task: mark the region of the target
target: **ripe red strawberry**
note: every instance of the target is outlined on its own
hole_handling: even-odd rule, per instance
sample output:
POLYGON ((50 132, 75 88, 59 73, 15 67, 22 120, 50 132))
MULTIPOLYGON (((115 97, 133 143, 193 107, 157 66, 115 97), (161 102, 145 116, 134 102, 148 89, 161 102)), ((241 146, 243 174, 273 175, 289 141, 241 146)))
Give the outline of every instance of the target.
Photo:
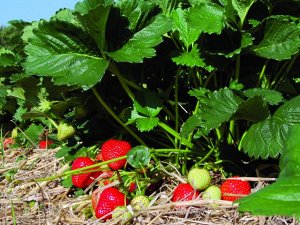
POLYGON ((136 190, 137 186, 138 185, 134 182, 131 182, 129 185, 128 190, 130 193, 134 192, 136 190))
POLYGON ((243 195, 249 195, 251 191, 251 187, 249 183, 249 182, 241 180, 232 179, 228 179, 222 183, 221 188, 222 196, 222 200, 232 201, 232 202, 243 197, 243 195))
POLYGON ((99 189, 95 189, 92 193, 91 197, 92 207, 95 212, 98 203, 101 192, 99 192, 99 189))
MULTIPOLYGON (((85 188, 89 186, 101 173, 102 172, 87 172, 87 173, 72 175, 72 181, 73 185, 79 188, 85 188)), ((71 170, 73 170, 81 168, 88 166, 94 165, 95 164, 93 160, 88 157, 79 157, 74 160, 72 165, 71 170)))
MULTIPOLYGON (((117 158, 123 156, 124 156, 130 151, 131 147, 131 146, 127 141, 111 139, 103 143, 101 150, 103 161, 105 161, 117 158)), ((113 170, 117 170, 123 168, 128 160, 124 159, 123 160, 119 160, 115 162, 109 163, 108 166, 113 170)))
POLYGON ((99 186, 104 186, 109 184, 113 181, 110 178, 114 176, 114 171, 110 170, 104 170, 106 171, 102 171, 101 175, 97 178, 101 178, 98 183, 99 186))
MULTIPOLYGON (((125 195, 116 188, 114 187, 110 187, 105 189, 99 194, 99 198, 97 199, 92 200, 92 204, 94 207, 95 214, 96 218, 101 218, 105 220, 112 218, 112 214, 111 214, 116 207, 120 206, 124 206, 128 204, 128 200, 125 195)), ((97 194, 94 194, 94 198, 97 197, 97 194)))
POLYGON ((114 171, 110 170, 103 170, 100 176, 102 179, 106 179, 110 178, 114 175, 114 171))
POLYGON ((3 148, 6 149, 10 148, 14 143, 15 145, 15 141, 12 137, 8 137, 4 139, 3 142, 3 148))
POLYGON ((40 141, 39 142, 39 148, 42 149, 46 149, 52 145, 53 143, 53 141, 49 140, 42 140, 40 141))
POLYGON ((95 160, 99 161, 103 161, 102 153, 101 152, 97 154, 95 158, 95 160))
POLYGON ((174 202, 181 201, 185 201, 192 200, 196 198, 197 198, 200 193, 200 192, 196 190, 188 183, 180 183, 175 189, 173 193, 172 201, 174 202))

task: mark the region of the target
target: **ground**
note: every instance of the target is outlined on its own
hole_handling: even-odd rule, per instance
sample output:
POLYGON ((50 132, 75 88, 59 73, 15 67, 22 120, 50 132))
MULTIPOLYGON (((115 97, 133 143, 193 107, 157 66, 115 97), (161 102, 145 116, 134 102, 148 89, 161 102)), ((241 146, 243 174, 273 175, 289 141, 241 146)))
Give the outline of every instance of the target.
MULTIPOLYGON (((76 198, 69 189, 62 186, 59 179, 35 183, 33 179, 59 174, 68 169, 68 165, 63 165, 63 159, 58 159, 54 157, 58 149, 48 149, 44 150, 38 149, 12 149, 6 151, 0 169, 0 174, 5 176, 1 176, 0 185, 1 189, 0 198, 0 224, 7 224, 96 224, 123 224, 117 219, 105 222, 97 220, 91 214, 91 200, 90 195, 92 186, 84 190, 86 194, 76 198), (10 179, 10 176, 15 170, 15 174, 10 179)), ((175 172, 168 176, 174 176, 171 182, 167 182, 162 185, 160 189, 151 195, 152 199, 149 207, 134 214, 133 220, 128 221, 128 224, 150 225, 167 224, 178 225, 182 224, 195 225, 201 224, 206 225, 228 225, 233 224, 242 225, 275 225, 300 224, 293 218, 289 218, 278 216, 267 217, 261 216, 253 216, 247 213, 239 213, 237 209, 237 205, 226 201, 217 201, 213 203, 206 200, 195 200, 187 202, 175 203, 170 201, 174 187, 183 179, 175 172)), ((265 181, 257 179, 256 184, 256 189, 260 188, 265 185, 267 185, 265 181)))

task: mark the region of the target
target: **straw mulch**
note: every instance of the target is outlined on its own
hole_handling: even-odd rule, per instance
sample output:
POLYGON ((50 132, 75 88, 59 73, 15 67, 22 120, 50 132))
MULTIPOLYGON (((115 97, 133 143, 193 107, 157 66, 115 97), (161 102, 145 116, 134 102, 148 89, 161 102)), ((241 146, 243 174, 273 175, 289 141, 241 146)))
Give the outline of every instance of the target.
MULTIPOLYGON (((58 149, 39 150, 16 149, 5 152, 5 158, 2 157, 2 165, 0 168, 0 224, 20 224, 24 225, 28 224, 32 225, 39 224, 102 224, 123 224, 117 219, 104 222, 96 219, 92 216, 87 216, 87 212, 91 212, 90 189, 85 190, 87 194, 75 198, 71 193, 69 188, 62 187, 59 180, 38 183, 31 181, 34 179, 59 174, 68 169, 68 166, 63 164, 63 159, 58 159, 53 157, 58 149), (13 178, 10 182, 3 177, 10 171, 15 171, 13 178)), ((173 183, 167 183, 162 186, 158 192, 152 194, 152 200, 149 207, 134 214, 133 220, 127 221, 127 224, 146 225, 156 225, 160 224, 179 225, 183 224, 194 225, 228 225, 232 224, 247 225, 265 225, 269 224, 275 225, 300 224, 294 218, 254 216, 246 213, 242 214, 237 211, 237 206, 225 201, 217 201, 212 204, 212 202, 201 200, 197 200, 186 202, 172 203, 170 199, 176 183, 176 175, 173 183)), ((257 181, 257 187, 264 185, 264 181, 257 181)))

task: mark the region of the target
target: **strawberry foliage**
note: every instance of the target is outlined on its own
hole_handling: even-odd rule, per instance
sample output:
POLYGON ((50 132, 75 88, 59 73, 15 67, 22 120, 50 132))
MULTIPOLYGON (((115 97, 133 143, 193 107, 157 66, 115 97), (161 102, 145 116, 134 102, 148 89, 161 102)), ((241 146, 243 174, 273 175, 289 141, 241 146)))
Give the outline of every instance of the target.
MULTIPOLYGON (((251 169, 245 173, 241 170, 232 172, 252 176, 256 162, 280 159, 281 174, 277 182, 265 191, 277 195, 277 188, 287 185, 286 193, 294 191, 298 181, 299 171, 287 165, 297 165, 297 149, 288 145, 297 137, 289 138, 292 128, 300 123, 299 98, 300 28, 299 16, 300 4, 296 1, 268 1, 242 0, 223 1, 169 0, 165 1, 153 0, 81 0, 71 9, 60 9, 50 19, 30 22, 12 20, 9 25, 0 29, 0 116, 5 136, 10 135, 12 129, 17 128, 19 134, 14 137, 14 144, 24 147, 37 146, 40 140, 50 140, 61 147, 55 156, 64 157, 67 164, 79 157, 96 157, 100 145, 109 139, 128 140, 133 148, 122 158, 125 162, 126 186, 133 182, 137 183, 137 191, 144 192, 142 184, 152 180, 156 182, 159 177, 148 177, 147 171, 136 176, 138 170, 149 170, 160 177, 159 161, 166 161, 174 166, 185 175, 194 164, 226 174, 233 171, 226 171, 228 164, 238 167, 241 160, 250 162, 251 169), (293 181, 287 182, 289 175, 293 181)), ((259 213, 292 215, 292 209, 279 207, 280 211, 273 210, 267 206, 259 213)), ((241 210, 256 212, 250 206, 251 195, 241 202, 241 210)), ((256 202, 263 206, 264 201, 274 202, 261 198, 256 202)), ((99 156, 99 162, 104 158, 99 156)))
POLYGON ((294 216, 300 219, 299 209, 300 197, 299 199, 300 194, 299 190, 300 184, 299 174, 300 157, 299 159, 300 143, 298 137, 300 133, 300 127, 297 123, 288 133, 287 138, 280 161, 281 172, 277 181, 265 188, 243 199, 239 200, 240 206, 240 211, 249 211, 256 215, 285 215, 294 216), (265 207, 259 207, 262 203, 265 207))

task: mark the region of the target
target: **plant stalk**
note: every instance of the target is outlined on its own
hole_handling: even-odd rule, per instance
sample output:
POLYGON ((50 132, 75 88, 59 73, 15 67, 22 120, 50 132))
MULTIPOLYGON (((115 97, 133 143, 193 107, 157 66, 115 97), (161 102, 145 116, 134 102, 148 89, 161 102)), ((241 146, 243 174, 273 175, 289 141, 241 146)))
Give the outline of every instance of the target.
POLYGON ((158 125, 167 132, 178 139, 179 140, 180 140, 182 144, 192 149, 194 145, 189 141, 185 138, 181 137, 178 132, 177 132, 167 125, 161 122, 160 121, 158 125))
POLYGON ((101 97, 95 88, 93 86, 92 90, 94 94, 99 102, 113 118, 129 133, 141 144, 145 146, 147 146, 146 145, 142 139, 133 131, 126 125, 123 122, 111 109, 105 102, 101 97))

